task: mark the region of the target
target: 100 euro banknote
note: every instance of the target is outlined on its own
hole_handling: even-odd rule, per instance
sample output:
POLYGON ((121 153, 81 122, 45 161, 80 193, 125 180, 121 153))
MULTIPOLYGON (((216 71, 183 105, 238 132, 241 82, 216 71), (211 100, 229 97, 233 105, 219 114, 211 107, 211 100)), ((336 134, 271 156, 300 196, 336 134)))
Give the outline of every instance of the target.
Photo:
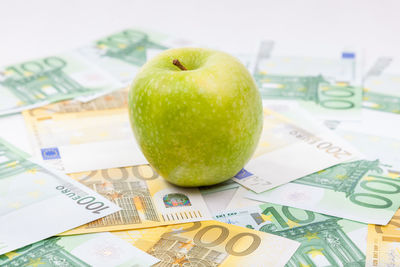
POLYGON ((286 104, 274 108, 282 113, 280 113, 268 108, 264 108, 264 125, 259 144, 253 157, 243 170, 236 175, 233 180, 250 189, 257 193, 263 192, 267 190, 315 172, 351 159, 355 157, 359 153, 353 147, 330 131, 319 126, 308 117, 311 117, 294 103, 290 104, 286 104))
POLYGON ((400 114, 400 93, 398 89, 400 86, 400 60, 391 58, 381 57, 375 63, 367 73, 364 79, 363 107, 375 110, 397 114, 400 114))
POLYGON ((132 81, 133 77, 145 62, 156 54, 168 48, 168 45, 177 43, 176 38, 170 38, 165 35, 133 29, 128 29, 102 38, 82 47, 57 55, 53 55, 0 68, 0 92, 3 97, 0 101, 0 115, 14 113, 66 99, 76 98, 87 102, 106 93, 122 88, 132 81), (161 44, 162 40, 166 44, 161 44))
POLYGON ((134 29, 128 29, 109 35, 94 41, 89 44, 76 49, 79 54, 88 61, 106 71, 126 86, 132 81, 139 68, 151 58, 155 55, 168 48, 169 43, 171 38, 163 34, 156 33, 134 29))
POLYGON ((298 242, 282 237, 216 221, 203 221, 192 223, 182 224, 160 228, 156 228, 130 231, 114 232, 114 234, 126 240, 135 246, 160 259, 161 262, 154 266, 270 266, 283 266, 290 258, 299 246, 298 242))
POLYGON ((106 216, 121 209, 107 199, 63 174, 54 171, 37 163, 26 154, 0 139, 0 255, 70 229, 106 216))
POLYGON ((109 233, 92 234, 63 237, 52 237, 35 243, 5 254, 0 256, 0 265, 4 267, 23 266, 43 266, 88 267, 92 266, 103 267, 129 267, 133 266, 142 267, 148 267, 160 261, 158 259, 136 248, 129 243, 109 233))
POLYGON ((198 189, 196 188, 184 188, 173 186, 160 176, 148 165, 141 165, 139 166, 125 167, 70 174, 71 177, 85 185, 120 206, 122 210, 111 215, 69 231, 62 234, 66 235, 86 233, 108 231, 153 227, 162 225, 175 224, 210 219, 210 215, 207 207, 198 189))
POLYGON ((249 193, 246 197, 256 200, 290 206, 309 210, 365 223, 384 225, 388 223, 400 205, 400 175, 388 171, 387 167, 378 160, 371 161, 367 160, 357 160, 339 164, 318 172, 311 174, 269 191, 259 194, 249 193))
POLYGON ((234 209, 215 214, 214 218, 219 221, 252 229, 288 238, 300 242, 300 246, 285 266, 289 267, 306 266, 365 266, 365 260, 367 225, 339 218, 304 210, 267 203, 260 205, 239 209, 234 209))
POLYGON ((359 119, 361 108, 362 93, 359 61, 355 52, 343 51, 341 57, 331 57, 323 58, 312 55, 302 55, 294 56, 279 49, 280 45, 275 44, 273 41, 262 41, 253 67, 253 73, 263 98, 267 99, 296 100, 304 107, 317 116, 327 119, 350 120, 355 120, 359 119))
POLYGON ((79 96, 91 94, 101 91, 108 91, 117 89, 123 86, 105 71, 87 62, 74 52, 67 52, 62 54, 41 58, 7 66, 0 69, 0 93, 2 97, 0 101, 0 115, 13 113, 62 100, 69 99, 79 96))

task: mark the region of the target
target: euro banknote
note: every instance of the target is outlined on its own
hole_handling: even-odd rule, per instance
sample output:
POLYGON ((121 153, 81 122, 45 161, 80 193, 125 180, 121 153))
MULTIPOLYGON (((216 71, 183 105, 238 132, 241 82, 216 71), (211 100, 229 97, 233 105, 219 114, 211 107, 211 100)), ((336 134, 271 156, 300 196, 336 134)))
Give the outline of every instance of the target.
POLYGON ((0 138, 0 255, 51 236, 114 213, 120 210, 118 206, 100 195, 63 174, 54 171, 36 162, 23 152, 12 146, 0 138))
POLYGON ((127 29, 101 38, 81 47, 56 55, 52 55, 7 66, 0 68, 0 92, 2 96, 0 103, 0 115, 10 114, 37 107, 46 105, 57 101, 75 98, 85 102, 128 85, 142 65, 156 54, 166 49, 171 45, 179 45, 179 39, 148 31, 133 29, 127 29))
POLYGON ((378 158, 386 163, 389 171, 393 173, 397 172, 400 176, 400 153, 397 152, 400 151, 400 138, 394 138, 383 136, 378 136, 362 130, 358 131, 339 129, 336 132, 345 139, 352 143, 357 149, 365 155, 370 158, 378 158))
POLYGON ((366 262, 366 266, 400 266, 400 210, 398 210, 391 220, 388 225, 384 226, 376 225, 368 225, 368 240, 366 262))
POLYGON ((101 97, 86 103, 74 100, 54 104, 23 112, 23 114, 34 153, 44 161, 67 173, 135 165, 147 163, 134 138, 130 127, 127 108, 127 89, 123 89, 101 97))
POLYGON ((279 45, 272 41, 263 41, 260 45, 252 71, 263 98, 267 99, 296 100, 311 112, 324 119, 355 120, 359 119, 361 109, 362 91, 360 76, 360 63, 358 59, 359 55, 352 51, 343 50, 340 56, 333 56, 325 58, 317 57, 310 55, 294 56, 286 54, 275 47, 279 45))
POLYGON ((142 267, 148 267, 160 261, 158 259, 144 252, 118 237, 109 233, 92 234, 63 237, 52 237, 35 243, 5 254, 0 256, 0 265, 4 267, 25 266, 66 266, 75 267, 73 266, 86 267, 94 266, 101 267, 129 267, 133 266, 142 267))
POLYGON ((113 232, 118 236, 126 240, 135 246, 158 258, 162 261, 154 266, 272 266, 283 266, 290 258, 299 246, 298 242, 282 237, 216 221, 204 221, 170 226, 161 229, 157 228, 133 231, 113 232))
POLYGON ((274 203, 309 210, 360 222, 372 224, 386 225, 390 220, 400 205, 400 199, 398 196, 400 192, 400 176, 396 173, 391 173, 384 164, 377 160, 357 160, 343 163, 298 179, 290 183, 260 194, 249 193, 246 197, 260 201, 274 203))
POLYGON ((134 29, 127 29, 117 32, 94 41, 75 50, 82 56, 82 57, 100 68, 105 70, 126 86, 131 82, 139 69, 144 63, 155 55, 168 48, 164 43, 170 42, 167 35, 134 29))
POLYGON ((282 104, 276 104, 271 108, 266 107, 264 110, 264 125, 259 144, 252 159, 233 179, 245 187, 252 190, 257 193, 260 193, 291 181, 332 166, 352 159, 359 155, 358 151, 349 144, 327 129, 321 127, 302 109, 295 103, 290 104, 286 103, 282 104), (280 113, 276 112, 278 109, 280 113))
POLYGON ((308 266, 365 266, 365 260, 367 225, 344 219, 304 210, 268 203, 264 204, 240 209, 229 210, 215 215, 214 218, 219 221, 248 228, 298 241, 301 245, 285 266, 289 267, 308 266))
POLYGON ((122 210, 111 215, 69 231, 62 235, 67 235, 87 233, 109 231, 143 228, 197 221, 210 219, 210 215, 207 207, 198 189, 196 188, 185 188, 173 186, 160 176, 148 165, 136 166, 97 170, 88 172, 70 174, 69 176, 85 185, 116 204, 122 208, 122 210))
POLYGON ((67 52, 61 54, 40 58, 11 65, 0 68, 0 92, 2 96, 0 103, 0 115, 15 113, 61 100, 70 99, 78 96, 92 94, 101 91, 106 91, 113 90, 123 87, 120 83, 106 72, 87 62, 77 54, 72 52, 67 52))
POLYGON ((363 107, 375 110, 397 114, 400 114, 400 93, 398 89, 400 85, 400 60, 386 57, 382 57, 377 59, 374 64, 366 74, 364 78, 363 107))

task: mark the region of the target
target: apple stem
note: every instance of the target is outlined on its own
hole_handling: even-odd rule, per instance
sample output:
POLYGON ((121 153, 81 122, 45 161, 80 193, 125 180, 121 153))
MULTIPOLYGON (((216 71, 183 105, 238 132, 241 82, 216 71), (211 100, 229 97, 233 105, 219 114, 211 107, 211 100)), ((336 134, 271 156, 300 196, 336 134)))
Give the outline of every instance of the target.
POLYGON ((182 70, 184 71, 187 70, 180 62, 178 59, 174 59, 173 62, 174 65, 178 67, 182 70))

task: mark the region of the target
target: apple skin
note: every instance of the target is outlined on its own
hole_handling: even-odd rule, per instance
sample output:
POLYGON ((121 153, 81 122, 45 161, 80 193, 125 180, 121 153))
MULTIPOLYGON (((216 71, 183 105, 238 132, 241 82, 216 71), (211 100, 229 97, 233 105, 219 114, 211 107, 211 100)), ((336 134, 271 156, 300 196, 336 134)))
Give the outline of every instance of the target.
POLYGON ((262 102, 259 91, 252 77, 243 64, 233 57, 226 53, 214 50, 198 48, 179 48, 164 51, 148 62, 143 66, 135 78, 131 86, 128 99, 130 120, 134 135, 144 155, 152 167, 163 177, 168 181, 179 186, 190 187, 213 185, 224 181, 236 175, 250 159, 257 146, 261 134, 263 121, 262 102), (182 70, 173 64, 173 59, 178 59, 187 70, 182 70))

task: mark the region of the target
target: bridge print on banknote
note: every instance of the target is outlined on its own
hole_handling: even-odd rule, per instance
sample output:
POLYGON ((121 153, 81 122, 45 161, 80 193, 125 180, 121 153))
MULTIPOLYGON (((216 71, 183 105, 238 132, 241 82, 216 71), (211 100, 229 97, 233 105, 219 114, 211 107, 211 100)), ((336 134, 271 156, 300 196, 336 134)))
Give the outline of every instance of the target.
POLYGON ((83 86, 63 70, 69 65, 67 64, 75 64, 62 56, 54 56, 27 62, 7 67, 2 71, 0 71, 0 85, 7 87, 21 102, 21 105, 35 104, 40 100, 44 101, 57 98, 64 99, 71 95, 71 97, 78 93, 87 92, 88 89, 83 86))
POLYGON ((167 49, 167 47, 156 43, 150 40, 149 36, 145 33, 138 31, 129 29, 109 36, 103 39, 98 40, 96 44, 96 48, 100 53, 104 57, 109 57, 117 59, 136 66, 142 66, 147 60, 147 56, 146 49, 150 48, 162 50, 167 49))

